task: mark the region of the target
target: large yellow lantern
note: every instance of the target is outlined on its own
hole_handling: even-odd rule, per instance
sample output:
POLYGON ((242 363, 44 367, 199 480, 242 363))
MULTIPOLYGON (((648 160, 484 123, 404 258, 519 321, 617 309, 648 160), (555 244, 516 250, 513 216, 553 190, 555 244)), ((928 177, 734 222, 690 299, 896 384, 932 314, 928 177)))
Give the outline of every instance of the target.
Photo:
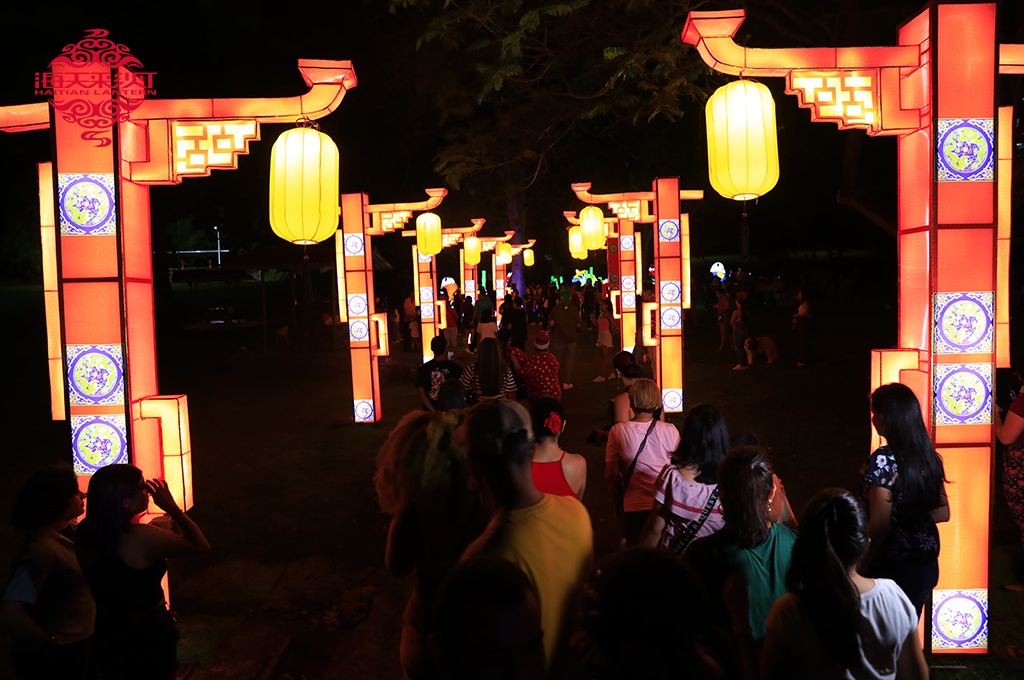
POLYGON ((339 151, 331 138, 312 127, 300 127, 281 133, 272 148, 269 203, 270 207, 270 223, 275 234, 293 244, 310 245, 323 241, 334 235, 339 221, 339 151))
POLYGON ((443 245, 441 220, 436 214, 428 212, 418 215, 415 222, 416 228, 417 247, 420 253, 427 255, 435 255, 441 252, 443 245))
POLYGON ((585 259, 588 253, 587 249, 584 242, 583 231, 581 226, 571 226, 568 232, 569 244, 570 253, 574 259, 585 259))
POLYGON ((587 206, 580 211, 579 216, 580 226, 582 230, 584 246, 589 250, 596 250, 601 249, 605 242, 605 233, 604 216, 602 210, 595 206, 587 206))
POLYGON ((475 236, 470 236, 464 240, 464 260, 466 265, 478 265, 481 259, 481 246, 479 238, 475 236))
POLYGON ((524 266, 528 267, 532 267, 535 263, 534 252, 530 249, 526 249, 522 251, 523 258, 523 262, 524 266))
POLYGON ((762 84, 746 80, 732 82, 718 89, 706 103, 706 117, 710 182, 715 190, 724 197, 736 200, 750 200, 765 194, 775 186, 779 178, 779 164, 774 101, 769 90, 762 84))
POLYGON ((496 246, 496 253, 499 263, 503 265, 507 265, 511 263, 512 259, 512 249, 510 244, 506 243, 498 243, 496 246))

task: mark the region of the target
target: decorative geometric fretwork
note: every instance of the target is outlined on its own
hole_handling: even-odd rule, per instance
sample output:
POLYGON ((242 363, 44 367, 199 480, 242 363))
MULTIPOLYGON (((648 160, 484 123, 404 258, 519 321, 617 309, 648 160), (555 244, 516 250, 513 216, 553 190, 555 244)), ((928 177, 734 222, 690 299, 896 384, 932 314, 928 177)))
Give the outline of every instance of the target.
POLYGON ((626 219, 635 222, 640 220, 641 216, 641 210, 640 201, 625 201, 623 202, 609 202, 607 206, 614 212, 617 217, 626 219))
POLYGON ((449 247, 453 245, 458 244, 462 240, 463 234, 459 233, 442 233, 442 247, 449 247))
POLYGON ((175 174, 179 176, 209 176, 211 169, 237 169, 237 155, 248 153, 249 142, 260 139, 258 123, 254 120, 230 120, 226 121, 172 121, 172 128, 175 174))
POLYGON ((801 107, 811 109, 813 120, 836 122, 840 129, 860 129, 880 131, 877 107, 879 74, 877 69, 858 71, 790 71, 787 77, 787 94, 797 95, 801 107))
POLYGON ((380 213, 380 222, 382 230, 386 233, 402 229, 412 215, 412 211, 396 211, 394 212, 380 213))

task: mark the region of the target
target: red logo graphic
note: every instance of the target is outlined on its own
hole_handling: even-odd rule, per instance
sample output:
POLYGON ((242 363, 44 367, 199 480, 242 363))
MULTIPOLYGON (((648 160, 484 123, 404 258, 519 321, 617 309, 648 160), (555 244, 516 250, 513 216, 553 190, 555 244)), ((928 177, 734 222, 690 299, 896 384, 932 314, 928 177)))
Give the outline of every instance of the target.
POLYGON ((153 87, 154 72, 141 71, 143 65, 125 45, 118 44, 107 38, 108 31, 101 29, 86 30, 86 37, 76 43, 65 46, 60 55, 51 61, 50 68, 61 65, 58 74, 51 71, 35 73, 35 95, 46 95, 53 108, 67 122, 83 127, 81 137, 102 147, 111 144, 110 130, 115 123, 128 121, 131 111, 138 107, 147 95, 155 94, 153 87), (95 65, 109 67, 100 72, 90 67, 95 65))

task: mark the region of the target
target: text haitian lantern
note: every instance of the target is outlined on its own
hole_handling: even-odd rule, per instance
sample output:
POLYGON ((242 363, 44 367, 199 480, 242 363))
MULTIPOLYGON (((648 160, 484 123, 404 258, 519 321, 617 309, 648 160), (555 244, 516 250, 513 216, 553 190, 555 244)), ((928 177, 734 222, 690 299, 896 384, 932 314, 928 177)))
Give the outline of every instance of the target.
POLYGON ((282 133, 273 145, 271 161, 270 196, 270 223, 275 234, 294 244, 309 245, 321 242, 334 235, 339 221, 339 151, 331 138, 312 127, 299 127, 282 133))
POLYGON ((707 102, 706 110, 710 182, 715 190, 724 197, 736 200, 749 200, 764 195, 776 185, 779 177, 779 165, 774 101, 768 89, 762 84, 746 80, 732 82, 718 89, 707 102))
POLYGON ((596 250, 601 249, 605 242, 605 234, 604 215, 600 208, 592 205, 582 209, 579 214, 579 222, 582 229, 584 245, 589 250, 596 250))
POLYGON ((531 267, 535 264, 534 253, 531 249, 526 249, 522 251, 523 259, 523 264, 527 267, 531 267))
POLYGON ((441 252, 443 246, 442 239, 442 229, 440 217, 433 213, 428 212, 419 214, 415 221, 416 229, 417 247, 420 253, 426 255, 435 255, 441 252))
POLYGON ((511 263, 512 257, 512 249, 510 244, 506 243, 498 243, 496 246, 496 253, 499 263, 503 265, 507 265, 511 263))
POLYGON ((583 231, 581 226, 573 226, 568 230, 569 248, 571 254, 574 259, 586 259, 588 252, 584 242, 583 231))
POLYGON ((464 239, 464 249, 465 265, 478 265, 481 258, 481 245, 478 237, 474 236, 471 236, 464 239))

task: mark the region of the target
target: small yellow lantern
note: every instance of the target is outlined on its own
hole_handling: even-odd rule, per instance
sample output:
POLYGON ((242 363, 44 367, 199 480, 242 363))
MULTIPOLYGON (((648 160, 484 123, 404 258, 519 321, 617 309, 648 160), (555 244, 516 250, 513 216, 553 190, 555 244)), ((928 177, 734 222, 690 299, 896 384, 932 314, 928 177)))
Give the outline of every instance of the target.
POLYGON ((587 250, 596 250, 601 249, 605 242, 605 235, 604 216, 602 210, 595 206, 587 206, 580 211, 579 216, 580 226, 582 230, 584 244, 587 250))
POLYGON ((569 245, 569 249, 572 256, 576 259, 585 259, 587 255, 587 250, 584 243, 583 231, 581 226, 573 226, 568 230, 569 245))
POLYGON ((420 253, 427 255, 435 255, 441 252, 442 248, 442 229, 440 217, 433 213, 428 212, 418 215, 415 222, 416 228, 417 247, 420 253))
POLYGON ((478 237, 474 236, 470 236, 464 240, 464 260, 466 265, 478 265, 481 259, 481 245, 478 237))
POLYGON ((496 247, 496 254, 498 258, 498 262, 503 265, 507 265, 511 263, 512 257, 512 249, 510 244, 506 243, 498 243, 496 247))
POLYGON ((779 164, 774 101, 769 90, 762 84, 746 80, 732 82, 718 89, 706 103, 706 117, 710 182, 715 190, 724 197, 736 200, 750 200, 765 194, 775 186, 779 178, 779 164))
POLYGON ((269 201, 271 227, 276 235, 294 244, 309 245, 319 243, 334 235, 339 221, 339 151, 331 138, 312 127, 299 127, 280 134, 272 148, 269 201))
POLYGON ((527 267, 531 267, 535 264, 534 253, 531 249, 526 249, 522 251, 523 259, 523 264, 527 267))

